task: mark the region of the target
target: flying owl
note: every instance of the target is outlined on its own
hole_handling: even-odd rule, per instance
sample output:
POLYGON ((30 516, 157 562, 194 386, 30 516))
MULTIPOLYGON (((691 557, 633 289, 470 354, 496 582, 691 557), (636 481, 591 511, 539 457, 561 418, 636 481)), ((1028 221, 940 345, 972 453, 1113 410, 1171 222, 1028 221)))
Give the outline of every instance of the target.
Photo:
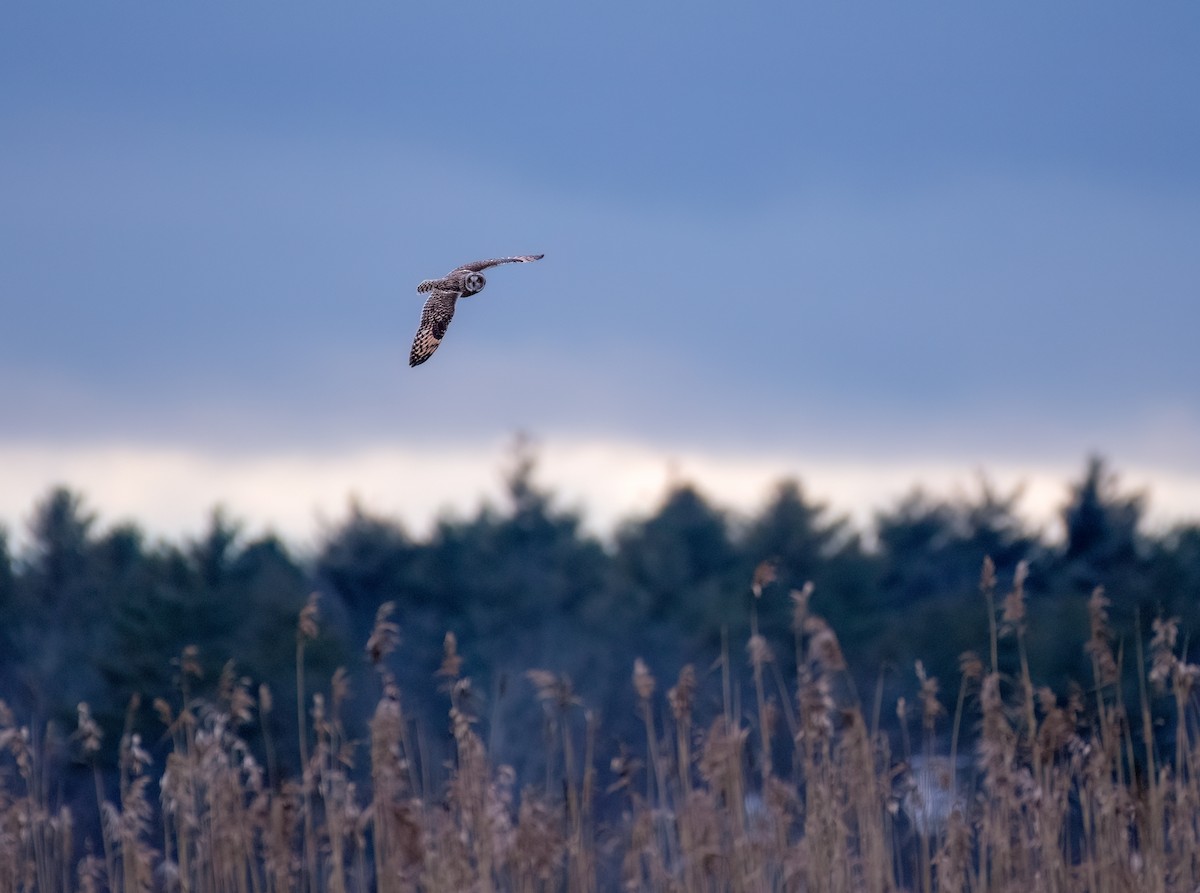
POLYGON ((544 254, 491 259, 465 264, 456 268, 442 278, 422 281, 417 288, 418 293, 431 293, 422 310, 420 322, 410 353, 409 366, 416 366, 428 360, 440 344, 454 313, 457 299, 477 294, 484 288, 486 281, 481 271, 496 265, 508 263, 525 263, 541 259, 544 254))

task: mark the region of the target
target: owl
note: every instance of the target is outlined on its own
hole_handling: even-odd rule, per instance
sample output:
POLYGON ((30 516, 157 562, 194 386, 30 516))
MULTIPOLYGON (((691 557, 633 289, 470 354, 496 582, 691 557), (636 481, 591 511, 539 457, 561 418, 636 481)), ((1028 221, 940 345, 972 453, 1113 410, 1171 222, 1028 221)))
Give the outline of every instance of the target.
POLYGON ((477 294, 484 288, 486 281, 481 271, 496 265, 508 263, 525 263, 541 259, 544 254, 498 258, 468 263, 456 268, 442 278, 422 281, 417 288, 418 293, 431 293, 422 310, 420 322, 409 356, 409 366, 416 366, 428 360, 440 344, 454 313, 457 299, 477 294))

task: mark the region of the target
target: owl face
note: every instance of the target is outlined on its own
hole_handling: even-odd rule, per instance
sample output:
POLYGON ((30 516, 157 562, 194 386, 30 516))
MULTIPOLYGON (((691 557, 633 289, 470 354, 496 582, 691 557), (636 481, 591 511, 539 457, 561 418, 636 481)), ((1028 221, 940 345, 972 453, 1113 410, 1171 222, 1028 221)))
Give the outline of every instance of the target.
POLYGON ((469 295, 477 293, 483 289, 486 283, 485 277, 480 272, 470 272, 464 278, 462 284, 462 293, 469 295))

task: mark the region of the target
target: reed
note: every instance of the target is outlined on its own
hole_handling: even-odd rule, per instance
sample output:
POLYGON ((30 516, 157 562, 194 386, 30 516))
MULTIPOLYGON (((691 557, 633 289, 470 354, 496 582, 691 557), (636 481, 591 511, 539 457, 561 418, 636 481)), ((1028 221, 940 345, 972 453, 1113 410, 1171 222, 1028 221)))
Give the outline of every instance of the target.
POLYGON ((93 773, 100 839, 91 843, 77 830, 88 822, 53 804, 55 788, 37 735, 0 702, 0 891, 178 890, 187 893, 281 893, 288 890, 369 891, 746 891, 970 891, 974 893, 1190 891, 1200 886, 1200 746, 1191 723, 1200 669, 1181 658, 1177 621, 1157 619, 1130 663, 1113 639, 1102 589, 1089 600, 1089 685, 1058 693, 1037 685, 1025 651, 1024 569, 1020 567, 1003 599, 990 562, 980 578, 991 621, 986 660, 964 654, 949 714, 941 701, 941 685, 919 662, 913 669, 913 698, 899 701, 895 739, 867 721, 834 629, 811 609, 811 587, 792 593, 795 670, 785 672, 757 624, 757 602, 772 596, 769 569, 756 574, 747 608, 754 612, 744 662, 727 646, 706 675, 687 665, 664 693, 645 659, 634 663, 630 690, 645 737, 603 753, 603 726, 563 674, 543 668, 528 671, 529 695, 540 703, 543 727, 527 734, 545 748, 545 778, 519 789, 513 769, 495 763, 480 732, 479 704, 452 635, 445 638, 443 662, 431 684, 447 694, 452 760, 443 773, 424 765, 387 659, 400 645, 394 604, 382 605, 365 651, 379 683, 367 741, 351 741, 341 719, 350 683, 341 669, 317 692, 305 685, 305 647, 321 635, 315 598, 297 619, 296 648, 300 778, 281 779, 265 718, 273 708, 271 692, 225 666, 211 699, 192 694, 201 666, 194 648, 177 658, 177 697, 154 702, 171 748, 164 765, 155 766, 130 718, 118 746, 119 780, 108 797, 96 758, 102 749, 101 730, 83 703, 71 744, 93 773), (1141 668, 1135 711, 1125 703, 1121 677, 1141 668), (1015 647, 1016 672, 1005 674, 998 658, 1005 639, 1015 647), (742 683, 754 698, 748 711, 738 707, 742 683), (1154 707, 1170 707, 1166 727, 1154 707))

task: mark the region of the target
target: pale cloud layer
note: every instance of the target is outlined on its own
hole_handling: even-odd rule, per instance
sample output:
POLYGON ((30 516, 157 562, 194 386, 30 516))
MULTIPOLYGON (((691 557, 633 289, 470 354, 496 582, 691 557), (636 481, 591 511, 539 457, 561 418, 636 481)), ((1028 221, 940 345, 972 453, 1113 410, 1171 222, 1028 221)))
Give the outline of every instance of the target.
MULTIPOLYGON (((424 535, 439 516, 472 514, 483 501, 503 502, 502 474, 510 458, 509 445, 497 441, 484 447, 374 447, 322 453, 218 454, 185 449, 125 447, 0 447, 0 519, 22 542, 23 526, 34 503, 55 483, 82 488, 88 506, 99 510, 101 526, 132 520, 154 535, 175 538, 199 535, 211 510, 219 505, 251 532, 274 531, 303 550, 317 544, 323 531, 342 520, 352 499, 369 511, 395 518, 414 534, 424 535)), ((552 490, 560 507, 579 510, 590 530, 608 536, 618 522, 653 511, 672 484, 692 482, 717 505, 743 515, 761 510, 775 483, 789 477, 800 479, 810 497, 827 503, 834 515, 847 514, 864 531, 876 510, 889 507, 917 486, 935 496, 978 495, 983 468, 959 461, 860 460, 827 456, 707 452, 697 449, 668 450, 635 442, 557 441, 540 444, 537 479, 552 490)), ((1056 514, 1066 498, 1067 485, 1080 477, 1083 463, 1018 466, 995 461, 986 467, 986 478, 1003 493, 1022 485, 1021 510, 1028 521, 1057 536, 1056 514)), ((1145 489, 1151 496, 1149 522, 1156 529, 1181 520, 1200 520, 1200 475, 1133 467, 1119 469, 1124 490, 1145 489)))

